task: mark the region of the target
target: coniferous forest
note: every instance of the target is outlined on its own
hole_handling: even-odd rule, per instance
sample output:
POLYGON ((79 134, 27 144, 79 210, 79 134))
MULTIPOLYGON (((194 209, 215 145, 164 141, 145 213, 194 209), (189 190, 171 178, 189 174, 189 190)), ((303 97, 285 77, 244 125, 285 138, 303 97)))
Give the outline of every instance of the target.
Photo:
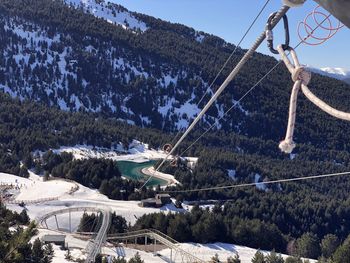
MULTIPOLYGON (((219 38, 181 25, 168 23, 142 14, 132 13, 134 17, 144 22, 148 29, 143 32, 111 24, 79 9, 70 7, 57 0, 0 0, 0 90, 5 91, 0 93, 0 171, 26 177, 30 168, 39 173, 69 179, 95 189, 115 200, 137 200, 152 196, 159 190, 145 189, 140 193, 133 190, 141 185, 134 181, 123 180, 115 162, 101 159, 75 160, 71 154, 56 154, 49 150, 64 146, 85 145, 112 148, 120 142, 126 147, 135 139, 149 144, 151 148, 158 149, 172 140, 179 129, 184 129, 203 105, 196 106, 223 63, 235 47, 219 38), (46 152, 40 160, 36 156, 37 151, 46 152), (202 42, 196 39, 198 33, 203 35, 202 42), (179 110, 185 106, 195 110, 179 110)), ((350 220, 350 177, 346 176, 319 180, 270 185, 263 189, 252 187, 213 191, 187 192, 182 190, 252 182, 314 175, 350 171, 349 122, 336 120, 320 111, 301 95, 299 99, 295 138, 297 147, 291 156, 283 154, 278 149, 278 142, 283 139, 286 127, 291 80, 284 67, 279 67, 267 79, 257 86, 253 93, 244 100, 184 155, 199 157, 198 166, 192 171, 165 165, 163 171, 173 174, 182 185, 165 189, 178 192, 171 195, 179 201, 220 200, 213 210, 202 210, 196 206, 190 213, 174 215, 154 214, 140 217, 133 229, 154 228, 164 232, 179 241, 210 242, 228 242, 309 257, 341 257, 349 248, 350 220), (234 171, 234 178, 229 176, 229 171, 234 171)), ((181 146, 178 152, 185 150, 210 125, 277 62, 274 58, 256 53, 241 73, 181 146)), ((314 74, 310 86, 316 94, 342 110, 349 110, 350 86, 340 81, 314 74)), ((214 84, 214 89, 220 84, 244 51, 240 48, 214 84)), ((116 12, 126 11, 121 6, 112 5, 116 12)), ((1 235, 11 238, 7 231, 2 230, 1 235)), ((10 245, 0 243, 1 248, 10 245)))

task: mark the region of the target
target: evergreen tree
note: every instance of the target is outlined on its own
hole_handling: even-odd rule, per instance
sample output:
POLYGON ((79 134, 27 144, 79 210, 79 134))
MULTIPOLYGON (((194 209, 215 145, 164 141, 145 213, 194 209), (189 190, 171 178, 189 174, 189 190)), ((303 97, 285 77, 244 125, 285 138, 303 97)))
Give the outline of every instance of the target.
POLYGON ((320 255, 320 250, 318 238, 314 235, 310 233, 304 233, 296 242, 297 252, 298 256, 299 256, 307 258, 311 258, 315 259, 319 257, 320 255))
POLYGON ((259 249, 255 254, 251 262, 254 263, 266 263, 264 255, 259 249))
POLYGON ((144 263, 144 260, 142 260, 139 253, 138 252, 134 255, 135 256, 131 258, 128 262, 129 263, 144 263))
POLYGON ((20 216, 20 220, 21 224, 26 225, 29 223, 30 219, 28 215, 27 214, 26 210, 24 208, 19 215, 20 216))
POLYGON ((218 254, 215 254, 211 259, 210 263, 220 263, 221 262, 219 258, 218 254))
POLYGON ((277 252, 273 251, 268 255, 267 255, 265 260, 266 262, 267 263, 284 263, 284 260, 281 255, 276 254, 276 253, 277 252))
POLYGON ((335 252, 332 258, 333 259, 333 263, 350 263, 350 235, 343 243, 335 252))
POLYGON ((33 249, 32 255, 33 259, 37 262, 40 263, 44 263, 45 258, 44 257, 44 252, 42 248, 42 244, 39 238, 38 238, 34 240, 32 251, 33 249))
POLYGON ((327 258, 331 257, 331 255, 335 252, 337 248, 340 244, 339 240, 336 235, 330 234, 324 237, 321 242, 321 251, 323 256, 327 258))
POLYGON ((241 263, 241 261, 239 255, 236 253, 234 257, 231 257, 231 256, 227 259, 227 263, 241 263))
POLYGON ((112 259, 112 263, 127 263, 127 261, 123 258, 118 256, 118 258, 114 258, 112 259))
POLYGON ((47 244, 44 248, 45 262, 47 263, 51 263, 54 256, 54 252, 53 247, 51 243, 47 244))
POLYGON ((285 261, 285 263, 303 263, 301 259, 299 258, 292 257, 288 257, 285 261))

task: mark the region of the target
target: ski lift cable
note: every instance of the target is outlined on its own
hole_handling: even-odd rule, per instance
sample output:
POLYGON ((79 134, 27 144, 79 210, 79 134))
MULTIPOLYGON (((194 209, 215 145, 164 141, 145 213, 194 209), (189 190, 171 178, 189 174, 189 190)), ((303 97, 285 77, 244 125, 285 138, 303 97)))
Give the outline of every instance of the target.
POLYGON ((241 97, 236 101, 235 102, 223 115, 219 118, 206 130, 192 143, 182 152, 181 152, 180 156, 181 156, 187 152, 190 149, 203 137, 213 128, 217 125, 217 123, 221 120, 234 108, 246 97, 264 80, 268 77, 268 75, 276 69, 282 62, 281 60, 273 66, 259 81, 255 84, 241 97))
MULTIPOLYGON (((284 60, 280 60, 255 84, 241 97, 219 118, 206 130, 178 156, 182 156, 190 149, 203 137, 213 128, 217 125, 217 121, 218 122, 221 120, 234 108, 260 84, 263 80, 267 78, 269 74, 273 72, 283 61, 284 60)), ((329 15, 319 24, 313 29, 309 33, 306 37, 302 38, 300 42, 294 47, 294 51, 296 49, 303 43, 312 36, 317 29, 321 27, 323 23, 329 19, 330 15, 329 15)), ((285 55, 288 57, 291 54, 289 53, 285 55)), ((305 88, 305 92, 308 92, 305 88)))
POLYGON ((200 104, 204 99, 209 91, 213 86, 229 62, 240 46, 242 42, 243 42, 247 35, 255 24, 258 19, 270 1, 271 0, 267 0, 264 5, 261 9, 260 11, 252 22, 247 30, 238 43, 233 51, 223 65, 214 79, 208 87, 204 94, 197 104, 198 107, 200 104))
MULTIPOLYGON (((196 104, 198 108, 203 100, 204 100, 208 93, 213 87, 215 83, 232 58, 234 54, 235 54, 242 43, 252 28, 267 6, 271 0, 267 0, 261 9, 248 28, 236 46, 219 71, 213 80, 207 88, 203 95, 199 101, 199 102, 196 104)), ((170 144, 171 146, 175 143, 182 131, 181 127, 170 144)))
MULTIPOLYGON (((214 190, 230 188, 234 188, 244 186, 249 186, 263 184, 261 183, 253 183, 249 184, 235 185, 217 187, 205 188, 191 189, 187 190, 171 191, 162 191, 163 193, 190 192, 194 192, 214 190)), ((303 177, 287 179, 277 180, 269 182, 267 183, 269 184, 281 182, 298 181, 313 179, 316 179, 341 175, 346 175, 350 174, 350 172, 346 172, 342 173, 339 173, 323 175, 315 176, 303 177)), ((219 120, 223 118, 231 110, 245 97, 264 79, 283 62, 283 60, 279 60, 274 67, 273 67, 250 89, 233 105, 231 106, 219 120)), ((292 50, 296 50, 304 41, 311 37, 311 35, 331 16, 329 15, 319 24, 315 28, 311 30, 311 32, 298 43, 292 50)), ((215 123, 210 127, 195 140, 187 149, 183 151, 181 155, 188 151, 192 147, 207 133, 215 126, 215 123)), ((292 53, 290 52, 284 55, 287 57, 292 53)))
MULTIPOLYGON (((164 164, 168 159, 175 151, 177 148, 188 135, 211 106, 230 83, 240 71, 242 68, 253 55, 254 53, 263 42, 267 36, 264 30, 256 40, 252 47, 248 50, 229 75, 198 115, 184 133, 167 155, 155 170, 138 190, 142 190, 155 174, 164 164)), ((272 30, 288 11, 290 7, 284 4, 281 9, 277 12, 275 16, 272 20, 270 25, 272 30)))
POLYGON ((195 192, 210 191, 219 190, 230 189, 246 187, 255 186, 269 185, 273 184, 290 182, 301 181, 317 179, 328 178, 336 177, 341 176, 346 176, 350 175, 350 172, 339 172, 341 173, 336 173, 324 174, 312 176, 303 177, 299 177, 284 179, 274 180, 261 182, 253 183, 248 183, 232 185, 221 186, 204 188, 192 189, 184 190, 162 191, 164 193, 188 193, 195 192))

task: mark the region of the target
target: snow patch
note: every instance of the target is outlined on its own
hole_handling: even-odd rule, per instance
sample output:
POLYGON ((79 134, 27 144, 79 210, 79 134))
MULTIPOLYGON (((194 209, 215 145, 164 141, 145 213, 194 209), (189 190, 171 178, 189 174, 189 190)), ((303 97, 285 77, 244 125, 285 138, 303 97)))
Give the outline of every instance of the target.
POLYGON ((228 169, 227 172, 228 176, 233 180, 237 180, 236 174, 236 170, 232 169, 228 169))
POLYGON ((266 185, 262 182, 261 181, 261 175, 260 175, 256 173, 254 179, 254 183, 256 184, 256 188, 259 190, 266 191, 267 189, 266 185))
POLYGON ((343 68, 336 67, 334 68, 331 67, 317 68, 311 66, 307 66, 308 69, 313 72, 316 73, 336 79, 343 81, 344 81, 350 84, 350 70, 343 68))
POLYGON ((93 15, 98 18, 102 18, 109 23, 121 26, 125 29, 130 29, 134 31, 139 30, 142 32, 146 31, 148 28, 145 23, 137 19, 136 17, 126 10, 125 10, 117 5, 107 2, 103 1, 99 1, 99 3, 95 0, 65 0, 65 3, 76 8, 83 8, 84 12, 89 13, 93 15))

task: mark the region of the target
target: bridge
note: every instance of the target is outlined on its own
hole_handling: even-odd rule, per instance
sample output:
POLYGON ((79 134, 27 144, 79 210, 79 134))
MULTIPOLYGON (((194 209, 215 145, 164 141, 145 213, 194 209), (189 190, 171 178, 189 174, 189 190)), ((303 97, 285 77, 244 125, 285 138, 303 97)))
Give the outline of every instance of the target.
POLYGON ((87 257, 85 261, 87 263, 95 262, 96 256, 101 252, 101 248, 103 244, 106 240, 107 234, 110 226, 111 220, 111 215, 110 210, 106 208, 84 207, 71 207, 73 208, 68 208, 54 211, 44 215, 36 220, 41 226, 48 229, 47 220, 52 217, 55 217, 57 228, 59 228, 58 225, 57 215, 69 213, 69 217, 70 233, 71 231, 71 218, 70 214, 73 212, 84 212, 88 211, 102 214, 102 222, 98 232, 89 240, 85 250, 87 254, 87 257))
MULTIPOLYGON (((86 236, 91 236, 85 249, 87 254, 86 263, 94 262, 96 257, 101 251, 103 244, 107 241, 113 244, 113 241, 120 242, 126 242, 130 240, 134 241, 136 245, 139 238, 144 240, 145 246, 152 240, 155 248, 158 243, 170 249, 170 258, 166 260, 171 263, 180 262, 199 263, 206 262, 181 248, 180 243, 174 239, 155 229, 148 229, 109 235, 107 236, 111 221, 111 214, 108 208, 100 207, 102 208, 90 207, 73 207, 54 211, 44 215, 36 220, 42 228, 48 228, 47 221, 50 217, 55 217, 57 226, 59 229, 57 215, 75 212, 87 212, 102 213, 102 221, 98 233, 93 233, 79 232, 75 234, 79 237, 86 236)), ((71 216, 69 216, 70 221, 71 216)))
POLYGON ((164 245, 170 249, 170 259, 169 257, 171 263, 177 261, 177 255, 179 255, 181 262, 198 263, 204 262, 203 260, 188 252, 181 248, 179 242, 159 231, 154 229, 146 229, 142 230, 117 234, 107 236, 107 241, 126 241, 134 238, 136 244, 137 238, 143 238, 145 241, 145 245, 147 245, 149 239, 153 240, 155 245, 158 242, 164 245))

